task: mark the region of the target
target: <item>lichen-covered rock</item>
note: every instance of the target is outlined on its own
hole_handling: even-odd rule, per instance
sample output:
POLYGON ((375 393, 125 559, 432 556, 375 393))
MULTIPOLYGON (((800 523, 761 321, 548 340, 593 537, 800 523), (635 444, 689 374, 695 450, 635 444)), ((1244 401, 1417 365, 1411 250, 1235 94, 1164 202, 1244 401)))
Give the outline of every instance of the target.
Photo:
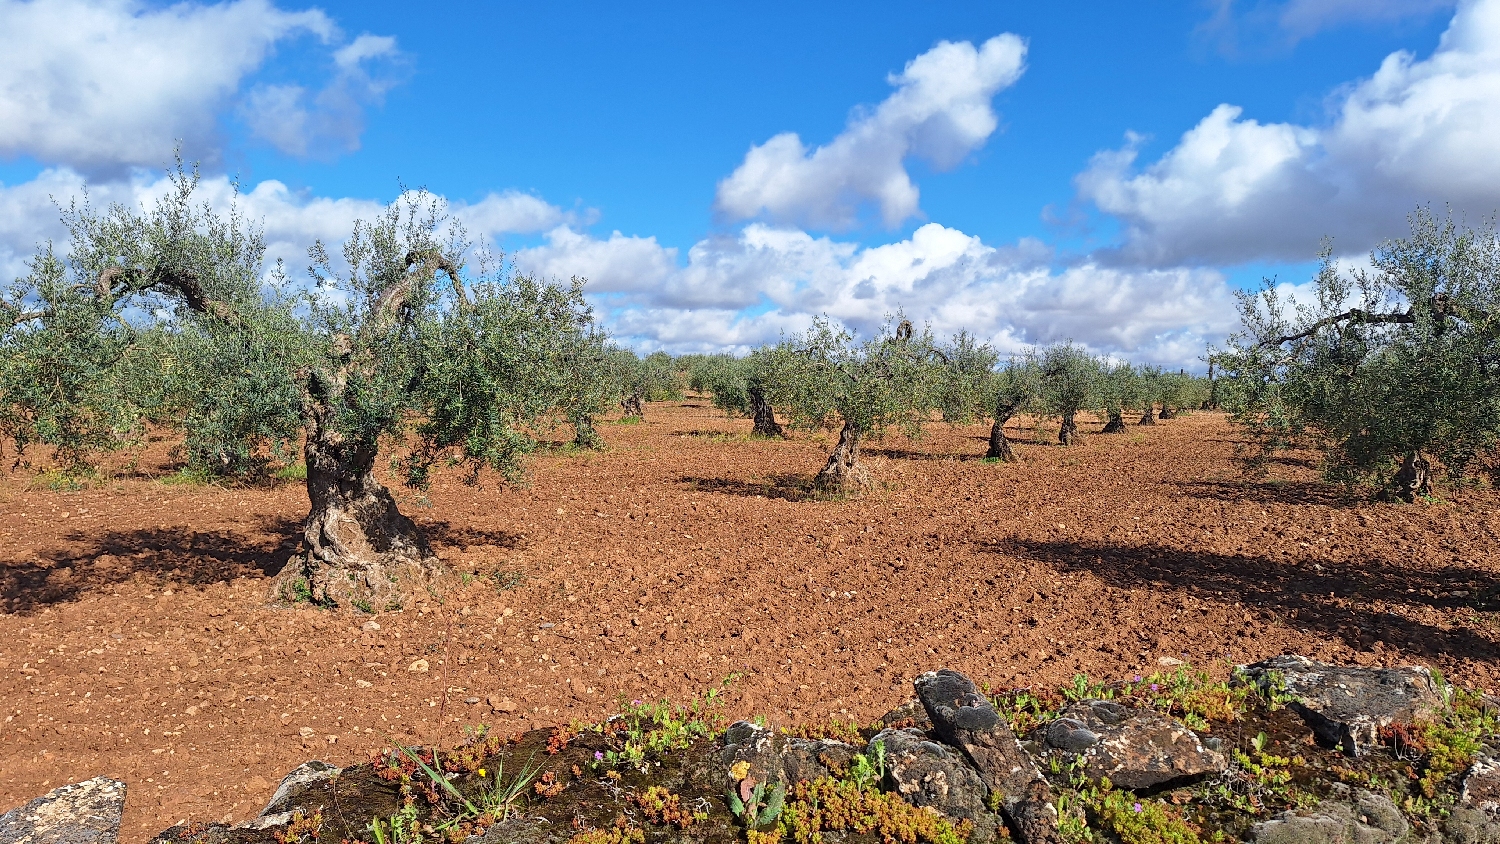
POLYGON ((259 816, 263 826, 278 825, 289 821, 292 812, 299 810, 308 814, 322 807, 309 800, 319 790, 318 786, 340 773, 340 768, 319 760, 311 760, 295 768, 284 777, 268 803, 259 816))
POLYGON ((780 752, 776 746, 776 735, 773 730, 747 721, 739 721, 731 725, 725 732, 720 757, 727 789, 732 788, 735 782, 748 776, 759 782, 780 782, 784 775, 780 752), (730 775, 738 766, 742 768, 740 774, 730 775), (742 767, 738 763, 744 763, 749 767, 742 767))
POLYGON ((805 739, 786 736, 772 729, 741 720, 730 726, 724 736, 720 760, 722 764, 725 790, 733 787, 738 780, 748 777, 756 782, 792 784, 799 781, 839 775, 846 771, 858 750, 848 743, 827 739, 805 739), (742 762, 749 766, 732 775, 737 764, 742 762))
POLYGON ((1062 844, 1057 828, 1058 813, 1051 789, 1006 722, 970 679, 957 671, 942 670, 921 674, 914 682, 917 695, 933 724, 932 734, 962 751, 977 770, 990 791, 998 793, 1009 825, 1023 844, 1062 844))
POLYGON ((1252 841, 1256 844, 1415 844, 1426 839, 1413 837, 1411 826, 1387 796, 1335 783, 1332 798, 1321 803, 1313 810, 1302 814, 1287 812, 1269 821, 1258 824, 1252 829, 1252 841))
POLYGON ((783 781, 789 785, 801 781, 810 781, 827 776, 841 776, 847 771, 859 749, 845 742, 829 739, 786 738, 781 748, 781 757, 783 781))
POLYGON ((106 777, 97 778, 64 786, 0 816, 0 844, 117 844, 126 793, 126 783, 106 777))
POLYGON ((920 700, 916 698, 912 698, 893 709, 878 719, 876 723, 883 728, 899 728, 914 727, 928 733, 932 728, 932 722, 920 700))
POLYGON ((914 806, 931 808, 956 823, 968 819, 976 828, 969 844, 989 844, 997 839, 999 817, 986 808, 987 786, 961 753, 928 739, 924 732, 913 728, 884 730, 871 740, 867 755, 874 756, 876 743, 883 746, 886 763, 886 787, 914 806))
POLYGON ((1500 844, 1500 824, 1486 812, 1471 806, 1460 805, 1454 807, 1443 823, 1443 832, 1442 841, 1446 844, 1500 844))
POLYGON ((1086 774, 1095 781, 1106 777, 1117 786, 1129 789, 1146 789, 1174 781, 1222 771, 1226 765, 1225 755, 1206 747, 1197 735, 1178 720, 1147 709, 1132 709, 1110 701, 1090 700, 1074 704, 1063 711, 1061 717, 1038 731, 1037 741, 1052 752, 1084 761, 1086 774))
POLYGON ((1429 670, 1425 667, 1371 668, 1333 665, 1296 655, 1283 655, 1238 668, 1237 676, 1266 690, 1274 688, 1294 697, 1289 707, 1304 719, 1324 744, 1341 747, 1350 756, 1359 756, 1359 746, 1376 744, 1380 729, 1393 723, 1408 723, 1428 717, 1440 710, 1444 703, 1429 670))
POLYGON ((1493 819, 1500 819, 1500 758, 1487 749, 1479 755, 1464 776, 1460 800, 1461 804, 1479 810, 1493 819))

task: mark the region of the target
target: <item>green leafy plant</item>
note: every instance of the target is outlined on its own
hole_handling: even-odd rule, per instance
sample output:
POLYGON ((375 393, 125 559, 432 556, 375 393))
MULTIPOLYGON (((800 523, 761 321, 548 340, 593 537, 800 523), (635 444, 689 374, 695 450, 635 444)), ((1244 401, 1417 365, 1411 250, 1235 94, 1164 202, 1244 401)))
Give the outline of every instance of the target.
POLYGON ((599 728, 610 747, 596 755, 596 762, 608 766, 625 765, 645 771, 649 759, 655 755, 688 747, 695 741, 717 735, 722 729, 724 718, 721 712, 723 690, 739 676, 731 675, 716 688, 711 688, 685 705, 665 701, 650 703, 637 700, 622 703, 622 713, 599 728))
POLYGON ((1106 684, 1090 681, 1086 674, 1079 673, 1074 675, 1070 685, 1061 690, 1063 695, 1069 701, 1079 701, 1092 699, 1107 700, 1114 698, 1114 689, 1106 684))
POLYGON ((504 762, 497 759, 492 776, 486 768, 479 769, 480 783, 479 808, 484 815, 496 822, 503 821, 510 817, 518 800, 527 794, 528 789, 541 772, 541 764, 529 761, 507 781, 505 777, 504 762))
POLYGON ((782 813, 787 792, 785 785, 778 782, 768 793, 765 782, 752 783, 749 779, 741 780, 739 791, 732 790, 726 793, 726 800, 733 815, 748 829, 754 830, 774 823, 782 813))
POLYGON ((886 776, 886 752, 883 742, 875 742, 871 753, 855 754, 850 766, 848 779, 861 789, 877 788, 886 776))

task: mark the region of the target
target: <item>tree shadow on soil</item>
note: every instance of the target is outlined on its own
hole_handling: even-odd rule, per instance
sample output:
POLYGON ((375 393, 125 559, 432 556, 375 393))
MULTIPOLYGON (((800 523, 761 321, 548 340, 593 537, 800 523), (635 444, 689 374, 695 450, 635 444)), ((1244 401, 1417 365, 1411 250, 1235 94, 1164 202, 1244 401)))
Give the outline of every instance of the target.
POLYGON ((820 496, 813 487, 813 482, 810 477, 794 474, 778 474, 751 481, 723 478, 710 478, 690 476, 680 476, 678 481, 702 491, 749 497, 773 498, 796 502, 823 500, 827 496, 820 496))
POLYGON ((1369 505, 1369 497, 1360 495, 1345 487, 1321 482, 1272 480, 1256 481, 1246 479, 1235 481, 1189 481, 1176 484, 1182 495, 1232 503, 1243 502, 1282 506, 1293 505, 1317 505, 1342 509, 1369 505))
POLYGON ((470 546, 494 546, 508 550, 524 548, 528 543, 521 534, 500 530, 491 530, 469 526, 455 527, 451 522, 438 520, 424 522, 418 527, 431 544, 463 549, 470 546))
POLYGON ((255 536, 232 530, 198 531, 185 528, 151 528, 132 531, 76 531, 62 537, 72 545, 65 550, 40 552, 35 560, 0 562, 0 611, 23 613, 65 602, 144 576, 184 586, 200 586, 242 577, 267 577, 278 572, 297 549, 299 522, 284 518, 267 518, 255 536))
POLYGON ((978 461, 983 459, 983 454, 957 454, 949 452, 928 452, 909 449, 879 447, 875 448, 866 447, 860 450, 864 455, 894 459, 921 461, 943 461, 966 462, 978 461))
POLYGON ((1420 604, 1451 611, 1464 608, 1487 612, 1500 610, 1500 575, 1454 565, 1432 570, 1408 570, 1374 557, 1348 562, 1320 561, 1321 571, 1268 556, 1198 552, 1153 545, 1129 546, 1094 543, 1014 539, 990 545, 990 551, 1042 562, 1067 570, 1091 573, 1116 588, 1187 591, 1210 603, 1243 603, 1248 607, 1273 608, 1290 625, 1317 631, 1357 649, 1366 649, 1378 640, 1413 654, 1493 660, 1500 656, 1500 645, 1468 628, 1443 629, 1376 608, 1375 603, 1420 604))
MULTIPOLYGON (((301 521, 285 518, 265 518, 255 532, 249 534, 231 530, 197 531, 185 528, 150 528, 132 531, 74 531, 61 538, 71 544, 65 550, 41 551, 33 560, 0 562, 0 612, 27 613, 103 591, 141 576, 180 586, 202 586, 243 577, 268 578, 278 573, 301 546, 301 521)), ((419 527, 433 545, 462 548, 484 544, 513 550, 527 543, 520 534, 469 527, 456 527, 448 521, 428 521, 419 527)))

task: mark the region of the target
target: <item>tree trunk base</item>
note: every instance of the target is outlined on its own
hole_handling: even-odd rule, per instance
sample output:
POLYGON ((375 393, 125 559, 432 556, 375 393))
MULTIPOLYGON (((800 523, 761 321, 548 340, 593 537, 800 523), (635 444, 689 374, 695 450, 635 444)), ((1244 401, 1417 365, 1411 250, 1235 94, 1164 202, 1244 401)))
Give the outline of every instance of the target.
POLYGON ((1154 426, 1156 422, 1154 411, 1154 407, 1149 405, 1141 417, 1138 424, 1142 426, 1154 426))
POLYGON ((1113 434, 1125 432, 1126 426, 1120 414, 1111 414, 1107 423, 1101 431, 1102 434, 1113 434))
POLYGON ((749 391, 749 396, 752 412, 753 423, 752 436, 771 438, 785 438, 786 434, 782 427, 775 419, 773 406, 766 400, 762 390, 752 386, 749 391))
POLYGON ((443 572, 443 567, 415 524, 400 512, 389 491, 369 477, 358 495, 331 495, 304 522, 304 552, 290 560, 273 582, 273 600, 291 603, 306 602, 327 607, 342 607, 374 612, 400 608, 428 590, 443 572))
POLYGON ((986 460, 998 460, 1004 462, 1014 462, 1017 458, 1008 440, 1003 431, 1003 421, 996 421, 992 426, 989 441, 988 449, 985 456, 986 460))
POLYGON ((1164 405, 1161 411, 1158 415, 1158 418, 1164 420, 1169 420, 1177 417, 1177 412, 1170 407, 1164 405))
POLYGON ((1066 418, 1062 424, 1059 433, 1059 442, 1065 446, 1071 446, 1079 443, 1079 436, 1076 422, 1071 418, 1066 418))
POLYGON ((1401 466, 1392 479, 1388 495, 1407 503, 1413 503, 1417 497, 1430 494, 1431 463, 1419 453, 1414 452, 1406 455, 1401 466))
POLYGON ((814 480, 814 488, 819 492, 831 494, 856 494, 873 487, 873 480, 858 458, 858 436, 847 423, 841 431, 838 444, 825 465, 814 480))
POLYGON ((575 438, 572 443, 575 448, 590 450, 603 450, 605 443, 593 425, 592 420, 586 419, 577 419, 575 423, 575 438))
POLYGON ((640 396, 629 396, 621 401, 621 406, 625 416, 628 417, 643 418, 644 414, 644 402, 640 396))

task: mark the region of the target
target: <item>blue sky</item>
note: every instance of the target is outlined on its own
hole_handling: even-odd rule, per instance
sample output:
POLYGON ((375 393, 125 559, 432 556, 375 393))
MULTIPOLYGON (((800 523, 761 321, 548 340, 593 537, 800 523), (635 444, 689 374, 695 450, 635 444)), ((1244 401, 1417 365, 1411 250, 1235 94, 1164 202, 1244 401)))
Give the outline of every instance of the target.
POLYGON ((355 217, 372 214, 405 183, 442 193, 472 231, 506 249, 527 271, 588 277, 602 316, 619 338, 643 350, 749 349, 824 313, 866 332, 897 306, 943 333, 966 327, 1006 349, 1071 338, 1105 353, 1188 366, 1235 325, 1231 292, 1270 274, 1291 285, 1306 281, 1320 236, 1353 259, 1402 229, 1416 203, 1450 204, 1475 220, 1500 206, 1500 0, 1282 0, 1161 3, 482 4, 300 3, 240 0, 219 4, 0 0, 0 271, 14 277, 38 241, 59 235, 48 197, 68 197, 85 182, 100 201, 148 201, 177 142, 205 167, 205 195, 226 202, 225 176, 240 177, 250 211, 263 218, 273 253, 299 267, 311 239, 337 240, 355 217))

